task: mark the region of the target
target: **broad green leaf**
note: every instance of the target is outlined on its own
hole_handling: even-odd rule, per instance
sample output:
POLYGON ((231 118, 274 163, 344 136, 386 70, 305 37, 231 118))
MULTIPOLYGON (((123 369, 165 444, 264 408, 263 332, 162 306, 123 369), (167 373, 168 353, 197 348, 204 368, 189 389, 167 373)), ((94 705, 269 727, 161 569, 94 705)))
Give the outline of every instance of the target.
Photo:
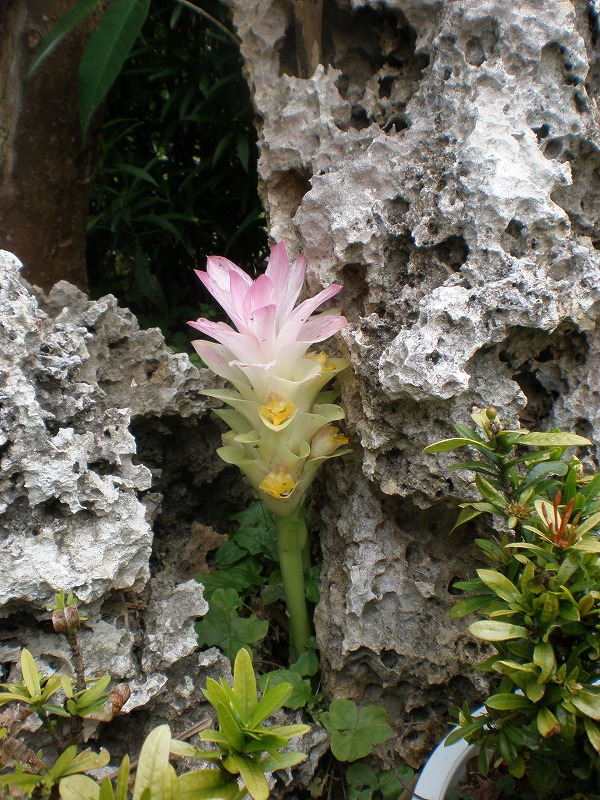
POLYGON ((110 755, 104 748, 98 753, 93 753, 90 749, 86 749, 78 754, 60 774, 65 776, 103 767, 110 763, 110 755))
POLYGON ((559 447, 582 446, 592 445, 592 442, 585 438, 574 433, 557 432, 534 432, 525 434, 519 437, 517 441, 517 445, 524 445, 540 447, 559 447))
POLYGON ((292 691, 292 687, 287 683, 279 683, 266 691, 254 711, 249 722, 248 728, 254 728, 282 707, 292 691))
POLYGON ((243 647, 238 653, 235 660, 234 669, 234 681, 233 690, 240 703, 246 719, 249 719, 256 707, 258 702, 256 686, 256 678, 254 672, 251 657, 243 647))
POLYGON ((239 773, 248 791, 254 800, 267 800, 269 796, 269 787, 262 767, 255 761, 251 758, 233 754, 231 758, 239 769, 239 773))
POLYGON ((589 740, 596 752, 600 753, 600 727, 593 722, 588 717, 584 717, 584 727, 589 740))
POLYGON ((583 713, 586 716, 590 717, 595 720, 600 720, 600 694, 583 691, 579 691, 577 694, 571 695, 569 699, 573 706, 583 713))
POLYGON ((512 603, 518 600, 520 594, 512 582, 506 577, 495 570, 485 569, 478 569, 477 573, 482 582, 498 596, 507 602, 512 603))
POLYGON ((527 680, 524 685, 523 688, 525 696, 534 703, 538 703, 545 694, 546 688, 546 683, 539 683, 539 679, 532 678, 531 680, 527 680))
POLYGON ((179 777, 180 800, 233 800, 240 795, 237 783, 226 780, 223 772, 219 769, 203 769, 185 773, 179 777))
POLYGON ((41 694, 40 677, 32 655, 26 648, 22 649, 20 661, 22 674, 24 682, 29 692, 32 697, 39 697, 41 694))
POLYGON ((544 461, 537 464, 527 473, 519 487, 519 492, 551 475, 555 475, 562 476, 566 474, 569 468, 565 462, 561 461, 544 461))
POLYGON ((507 507, 507 500, 505 496, 493 486, 491 482, 476 472, 475 478, 475 482, 478 489, 484 498, 486 500, 493 505, 503 509, 507 507))
POLYGON ((239 603, 239 597, 233 589, 218 589, 213 593, 209 611, 201 621, 196 624, 196 629, 200 644, 215 645, 221 648, 230 661, 234 660, 237 653, 240 649, 263 638, 268 630, 268 622, 259 620, 254 614, 246 618, 239 615, 236 610, 239 603))
POLYGON ((475 637, 490 641, 503 641, 520 638, 527 637, 529 633, 527 629, 523 627, 500 621, 492 620, 480 620, 470 625, 469 630, 475 637))
POLYGON ((273 686, 283 683, 288 684, 293 688, 291 692, 284 702, 284 706, 293 710, 303 707, 313 705, 317 697, 313 692, 310 680, 303 678, 301 674, 287 670, 277 670, 264 675, 259 679, 259 683, 263 692, 266 683, 270 678, 270 685, 273 686))
POLYGON ((61 677, 61 687, 65 695, 69 699, 73 697, 73 683, 71 679, 68 675, 63 674, 61 677))
POLYGON ((61 800, 99 800, 100 796, 100 788, 96 782, 89 777, 84 775, 72 775, 60 781, 59 788, 61 800))
POLYGON ((467 445, 472 446, 479 450, 491 452, 492 450, 491 446, 483 442, 479 442, 466 438, 450 438, 430 445, 424 448, 423 453, 431 454, 447 452, 467 445))
POLYGON ((299 723, 297 724, 293 724, 277 726, 270 726, 272 727, 261 729, 270 733, 289 739, 304 735, 310 732, 311 728, 309 725, 299 723))
POLYGON ((600 525, 600 512, 597 512, 586 519, 577 526, 577 531, 578 535, 582 536, 590 531, 599 525, 600 525))
POLYGON ((460 526, 466 523, 480 515, 483 511, 470 507, 462 509, 456 522, 451 531, 453 531, 460 526))
POLYGON ((476 595, 457 602, 452 608, 449 615, 451 618, 460 619, 495 601, 490 595, 476 595))
POLYGON ((84 137, 92 117, 119 74, 148 15, 150 0, 114 0, 103 15, 95 29, 82 56, 79 73, 80 99, 80 119, 84 137))
POLYGON ((393 732, 387 721, 387 712, 380 706, 368 706, 360 709, 350 700, 336 700, 331 703, 330 710, 321 715, 320 720, 331 735, 331 747, 333 755, 340 761, 354 761, 367 755, 372 751, 374 745, 386 741, 392 736, 393 732))
POLYGON ((542 707, 538 712, 536 719, 536 724, 539 732, 545 739, 560 732, 560 725, 555 715, 546 707, 542 707))
POLYGON ((485 706, 496 710, 509 710, 521 708, 527 708, 531 707, 531 702, 525 696, 511 693, 498 693, 488 698, 485 702, 485 706))
POLYGON ((571 549, 581 552, 588 553, 600 553, 600 540, 597 539, 591 536, 589 536, 573 545, 571 549))
POLYGON ((538 681, 541 683, 546 682, 552 673, 556 666, 555 654, 552 645, 548 642, 540 642, 535 645, 533 657, 534 664, 540 668, 541 672, 538 681))
POLYGON ((137 768, 135 784, 133 795, 133 800, 142 800, 142 796, 145 791, 154 800, 163 800, 165 783, 167 779, 168 771, 169 748, 171 736, 168 725, 162 725, 153 729, 146 738, 142 747, 137 768))
MULTIPOLYGON (((100 0, 81 0, 74 7, 66 11, 57 23, 41 41, 39 45, 35 56, 29 68, 27 77, 29 78, 62 40, 102 1, 100 0)), ((62 607, 64 609, 64 598, 62 607)))
POLYGON ((215 709, 219 703, 227 705, 228 698, 221 684, 211 678, 207 678, 205 687, 202 691, 205 697, 215 709))

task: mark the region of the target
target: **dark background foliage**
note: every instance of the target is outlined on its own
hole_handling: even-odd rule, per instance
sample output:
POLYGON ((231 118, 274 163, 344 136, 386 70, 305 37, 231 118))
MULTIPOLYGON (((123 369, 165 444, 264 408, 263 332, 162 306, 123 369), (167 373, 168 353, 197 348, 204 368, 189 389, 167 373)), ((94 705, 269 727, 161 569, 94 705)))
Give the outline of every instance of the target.
MULTIPOLYGON (((92 297, 111 292, 134 311, 144 326, 160 325, 169 343, 177 349, 186 348, 185 321, 208 311, 200 306, 210 302, 192 270, 203 267, 207 254, 225 255, 253 275, 268 255, 265 216, 257 193, 256 144, 253 111, 237 43, 207 19, 170 0, 155 0, 140 36, 124 68, 106 100, 99 161, 94 180, 87 245, 87 264, 92 297)), ((226 12, 218 2, 207 0, 202 8, 229 27, 226 12)))

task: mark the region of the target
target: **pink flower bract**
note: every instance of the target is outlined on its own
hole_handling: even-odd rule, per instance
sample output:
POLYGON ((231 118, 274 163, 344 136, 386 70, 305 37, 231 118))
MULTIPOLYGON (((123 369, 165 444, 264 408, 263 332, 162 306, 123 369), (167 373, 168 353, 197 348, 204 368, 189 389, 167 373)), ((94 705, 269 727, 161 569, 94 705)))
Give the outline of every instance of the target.
POLYGON ((294 380, 297 364, 312 344, 325 340, 345 326, 347 320, 336 312, 313 314, 322 304, 337 294, 343 287, 334 284, 294 307, 303 286, 306 270, 306 262, 303 254, 291 265, 288 259, 285 242, 281 241, 271 252, 266 272, 254 281, 234 263, 223 257, 212 256, 208 258, 206 272, 195 271, 200 280, 227 313, 236 329, 225 323, 202 318, 188 323, 220 344, 203 341, 193 342, 196 350, 211 369, 237 386, 240 382, 255 386, 264 382, 257 374, 257 370, 267 370, 284 379, 294 380))

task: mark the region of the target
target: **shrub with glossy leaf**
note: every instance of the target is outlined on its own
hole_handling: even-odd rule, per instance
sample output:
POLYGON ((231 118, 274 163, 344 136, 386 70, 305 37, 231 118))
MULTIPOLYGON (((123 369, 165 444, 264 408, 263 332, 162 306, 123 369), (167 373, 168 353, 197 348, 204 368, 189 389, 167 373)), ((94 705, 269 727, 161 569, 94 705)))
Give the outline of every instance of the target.
POLYGON ((482 715, 474 718, 466 707, 459 710, 459 728, 446 739, 448 745, 462 738, 479 745, 478 770, 486 776, 491 766, 505 763, 511 775, 523 781, 522 798, 550 797, 565 800, 579 791, 592 798, 600 783, 600 621, 600 474, 586 475, 579 460, 567 452, 571 446, 592 444, 581 436, 557 431, 544 433, 505 429, 493 408, 473 415, 479 431, 455 425, 459 437, 428 446, 426 452, 439 453, 470 446, 479 454, 479 459, 454 466, 472 471, 481 499, 463 503, 457 526, 487 512, 493 515, 497 523, 495 540, 477 540, 491 567, 477 570, 477 577, 454 585, 470 595, 456 604, 451 614, 457 619, 475 613, 480 619, 470 625, 470 633, 491 645, 496 652, 477 668, 496 675, 482 715))

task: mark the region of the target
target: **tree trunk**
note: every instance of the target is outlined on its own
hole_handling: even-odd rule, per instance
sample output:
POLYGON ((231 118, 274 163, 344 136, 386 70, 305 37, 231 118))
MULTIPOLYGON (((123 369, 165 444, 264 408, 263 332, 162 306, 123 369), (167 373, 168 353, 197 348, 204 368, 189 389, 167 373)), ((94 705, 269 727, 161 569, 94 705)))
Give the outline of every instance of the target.
POLYGON ((74 0, 5 0, 0 9, 0 227, 0 246, 15 253, 25 265, 25 278, 47 290, 59 279, 67 280, 83 289, 87 286, 85 266, 85 239, 89 186, 94 160, 93 149, 82 141, 78 118, 78 67, 87 32, 85 25, 63 42, 28 81, 26 74, 38 44, 66 10, 75 5, 74 0))
POLYGON ((294 38, 293 5, 273 0, 230 0, 261 125, 259 169, 272 237, 307 253, 311 291, 337 280, 345 286, 337 299, 351 322, 339 338, 355 369, 341 387, 355 455, 324 468, 313 513, 320 529, 323 556, 321 598, 315 621, 328 694, 386 705, 397 732, 396 748, 408 761, 419 763, 445 728, 449 705, 475 699, 479 683, 470 666, 481 654, 462 622, 448 619, 453 579, 472 574, 480 562, 471 542, 477 531, 467 526, 450 535, 459 502, 471 491, 463 474, 448 470, 456 455, 423 456, 425 445, 453 435, 452 422, 468 424, 472 406, 496 405, 510 422, 575 430, 600 442, 597 320, 600 313, 600 138, 598 126, 598 4, 581 0, 482 0, 388 0, 384 2, 329 0, 324 3, 321 67, 304 69, 294 38))

